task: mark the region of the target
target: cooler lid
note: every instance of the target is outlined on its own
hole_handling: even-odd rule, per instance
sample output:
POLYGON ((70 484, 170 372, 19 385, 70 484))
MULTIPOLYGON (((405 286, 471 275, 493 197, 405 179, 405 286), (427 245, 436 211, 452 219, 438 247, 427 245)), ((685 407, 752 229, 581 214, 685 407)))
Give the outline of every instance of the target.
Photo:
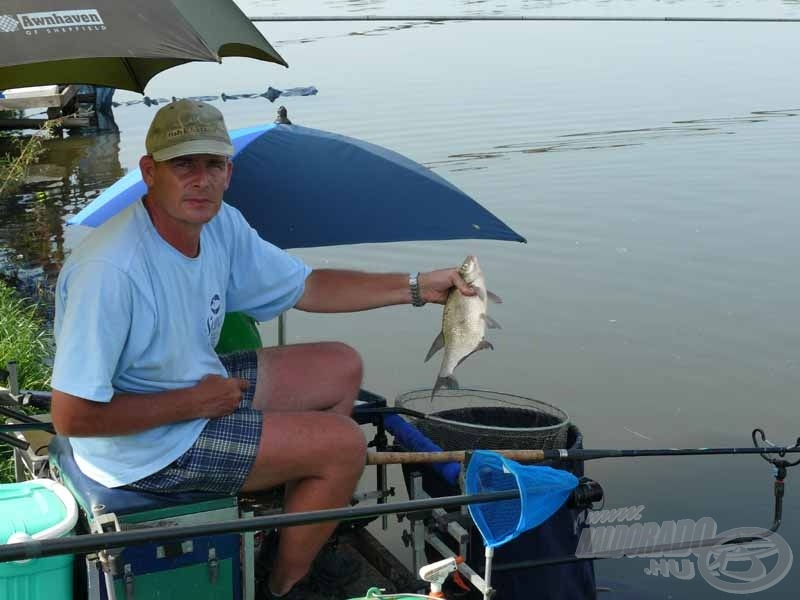
POLYGON ((64 486, 48 479, 36 479, 24 482, 0 485, 0 544, 20 542, 26 539, 47 539, 61 537, 73 529, 77 520, 77 505, 73 497, 64 486))

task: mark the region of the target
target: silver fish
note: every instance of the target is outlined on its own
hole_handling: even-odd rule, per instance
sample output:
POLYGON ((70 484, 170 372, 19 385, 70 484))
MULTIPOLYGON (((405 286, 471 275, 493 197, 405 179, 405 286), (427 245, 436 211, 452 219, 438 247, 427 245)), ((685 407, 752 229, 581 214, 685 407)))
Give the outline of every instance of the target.
POLYGON ((443 387, 447 389, 458 389, 459 385, 452 373, 467 357, 484 348, 495 349, 485 338, 486 328, 500 328, 499 324, 487 314, 488 299, 501 304, 502 299, 487 290, 483 273, 475 256, 468 256, 459 268, 459 274, 477 293, 473 296, 467 296, 455 287, 451 290, 443 310, 442 330, 432 344, 425 359, 425 363, 439 350, 444 348, 443 361, 431 397, 431 402, 437 391, 443 387))

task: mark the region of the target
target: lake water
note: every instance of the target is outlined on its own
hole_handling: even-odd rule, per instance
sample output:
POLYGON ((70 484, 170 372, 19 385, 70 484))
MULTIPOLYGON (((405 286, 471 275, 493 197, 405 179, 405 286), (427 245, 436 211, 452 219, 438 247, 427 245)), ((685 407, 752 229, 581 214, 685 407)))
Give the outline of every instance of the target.
MULTIPOLYGON (((775 443, 792 443, 800 433, 796 394, 800 386, 800 284, 795 270, 800 251, 796 158, 800 134, 800 84, 795 71, 800 45, 800 24, 591 22, 305 23, 259 23, 259 27, 289 63, 290 69, 244 59, 226 59, 223 65, 188 65, 157 76, 147 88, 149 97, 233 94, 314 85, 317 96, 215 102, 232 128, 272 121, 278 104, 284 104, 295 123, 360 137, 409 155, 462 188, 528 239, 528 244, 465 241, 385 244, 303 250, 299 254, 314 266, 396 271, 425 270, 458 264, 469 252, 479 255, 490 287, 506 301, 491 310, 504 329, 490 333, 496 351, 475 356, 459 368, 461 384, 538 398, 568 411, 592 448, 749 446, 751 429, 761 426, 775 443)), ((19 265, 27 275, 42 270, 53 275, 82 232, 63 228, 63 221, 137 163, 154 108, 139 104, 115 109, 120 134, 54 140, 34 173, 39 179, 0 207, 0 259, 19 265)), ((758 457, 686 457, 589 462, 586 472, 604 484, 607 507, 643 505, 645 521, 714 518, 721 532, 734 527, 768 526, 772 517, 772 474, 758 457)), ((407 390, 432 385, 437 365, 422 360, 440 325, 440 309, 398 307, 354 315, 289 315, 289 341, 340 339, 360 350, 366 364, 365 386, 391 399, 407 390)), ((799 2, 653 2, 595 1, 443 2, 352 1, 254 1, 239 2, 248 15, 480 14, 800 17, 799 2)), ((646 559, 624 559, 597 564, 599 574, 665 598, 727 598, 698 577, 690 581, 645 575, 646 559)), ((796 549, 800 541, 800 472, 789 472, 781 535, 796 549)), ((784 580, 757 596, 766 599, 795 597, 800 571, 795 567, 784 580)), ((406 561, 409 554, 395 538, 389 544, 406 561)), ((141 98, 118 91, 116 102, 141 98)), ((274 328, 264 327, 265 339, 274 339, 274 328)))

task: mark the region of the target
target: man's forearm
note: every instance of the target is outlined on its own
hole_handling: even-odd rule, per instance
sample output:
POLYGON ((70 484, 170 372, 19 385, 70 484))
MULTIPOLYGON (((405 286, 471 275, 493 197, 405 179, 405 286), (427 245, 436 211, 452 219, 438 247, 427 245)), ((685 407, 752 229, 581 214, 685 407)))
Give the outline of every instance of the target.
POLYGON ((95 402, 55 390, 53 392, 51 410, 54 426, 59 434, 78 437, 93 436, 108 436, 132 434, 166 424, 187 420, 201 416, 198 404, 193 396, 193 387, 150 394, 138 394, 116 393, 110 402, 95 402))
POLYGON ((411 302, 408 273, 368 273, 355 271, 328 269, 314 270, 306 281, 306 289, 301 299, 295 307, 301 310, 315 312, 352 312, 399 304, 407 304, 411 302))
MULTIPOLYGON (((399 304, 412 304, 412 296, 408 273, 370 273, 330 269, 314 270, 307 279, 303 295, 295 307, 301 310, 313 312, 351 312, 399 304)), ((420 273, 418 280, 418 289, 422 302, 444 304, 452 288, 456 287, 465 295, 474 295, 475 291, 470 288, 459 274, 456 267, 420 273)))

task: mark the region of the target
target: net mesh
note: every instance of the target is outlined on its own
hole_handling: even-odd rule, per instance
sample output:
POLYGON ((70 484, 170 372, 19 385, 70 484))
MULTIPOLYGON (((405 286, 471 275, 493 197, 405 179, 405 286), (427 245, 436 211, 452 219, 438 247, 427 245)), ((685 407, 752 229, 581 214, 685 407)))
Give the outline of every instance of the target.
POLYGON ((569 427, 569 417, 564 411, 546 402, 514 395, 482 390, 465 389, 459 390, 439 390, 431 404, 431 389, 408 392, 397 397, 395 405, 425 414, 425 418, 406 417, 411 423, 439 447, 446 450, 469 449, 549 449, 566 447, 569 427))
POLYGON ((546 521, 561 507, 578 484, 578 479, 569 472, 538 465, 524 466, 491 452, 478 451, 471 457, 466 476, 466 493, 471 494, 512 490, 517 489, 521 498, 469 505, 468 510, 480 531, 487 546, 499 546, 546 521))

